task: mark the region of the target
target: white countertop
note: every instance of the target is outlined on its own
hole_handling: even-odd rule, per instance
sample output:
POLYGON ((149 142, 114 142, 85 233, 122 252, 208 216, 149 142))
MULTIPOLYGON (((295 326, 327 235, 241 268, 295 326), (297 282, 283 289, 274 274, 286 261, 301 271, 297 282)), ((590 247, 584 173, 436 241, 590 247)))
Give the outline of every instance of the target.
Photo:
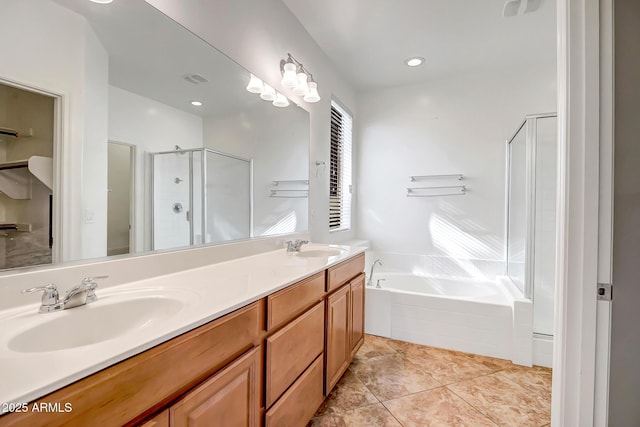
MULTIPOLYGON (((283 249, 135 282, 96 291, 97 301, 88 305, 43 315, 37 312, 39 304, 25 305, 0 312, 0 404, 30 402, 96 372, 227 314, 364 251, 362 247, 310 245, 303 247, 303 251, 329 247, 342 249, 342 254, 326 257, 301 257, 287 253, 283 249), (80 315, 80 310, 97 310, 89 314, 101 313, 104 306, 134 300, 142 295, 146 298, 171 298, 181 308, 163 320, 146 322, 121 335, 93 344, 45 352, 31 352, 17 351, 9 345, 12 339, 25 331, 36 330, 45 322, 54 321, 63 326, 52 335, 65 336, 76 333, 74 314, 80 315)), ((129 322, 127 318, 105 318, 104 324, 129 322)), ((88 325, 77 325, 78 330, 86 330, 88 325)), ((55 337, 45 337, 49 342, 55 342, 55 337)), ((100 323, 89 327, 100 328, 100 323)))

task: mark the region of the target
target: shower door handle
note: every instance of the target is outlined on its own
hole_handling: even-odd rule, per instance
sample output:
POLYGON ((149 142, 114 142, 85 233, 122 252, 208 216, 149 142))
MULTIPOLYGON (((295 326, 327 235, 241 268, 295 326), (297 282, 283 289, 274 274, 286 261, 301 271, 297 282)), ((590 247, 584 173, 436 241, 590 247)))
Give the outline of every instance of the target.
POLYGON ((188 209, 186 212, 186 221, 189 222, 191 221, 190 212, 188 209))

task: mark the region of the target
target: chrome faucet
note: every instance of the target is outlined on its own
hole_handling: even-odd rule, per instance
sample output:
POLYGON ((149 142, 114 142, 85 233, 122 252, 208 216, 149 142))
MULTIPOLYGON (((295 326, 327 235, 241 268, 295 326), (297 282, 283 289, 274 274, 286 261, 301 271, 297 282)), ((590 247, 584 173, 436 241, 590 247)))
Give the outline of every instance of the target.
POLYGON ((38 287, 27 289, 22 290, 21 293, 31 293, 41 291, 43 291, 43 295, 41 301, 41 305, 39 309, 39 313, 47 313, 62 310, 64 306, 59 300, 59 294, 57 288, 55 284, 48 284, 42 287, 38 287))
POLYGON ((367 283, 367 286, 371 287, 372 286, 373 286, 372 278, 373 278, 374 269, 376 265, 377 264, 381 266, 382 266, 382 261, 381 263, 380 259, 377 259, 372 263, 369 276, 367 283))
POLYGON ((48 284, 44 286, 23 290, 22 293, 30 293, 40 291, 44 292, 42 298, 40 307, 38 311, 41 313, 47 313, 71 308, 97 301, 97 297, 95 291, 98 286, 96 279, 101 279, 109 276, 98 276, 96 277, 87 277, 83 279, 81 283, 73 287, 66 293, 64 298, 60 300, 57 288, 55 284, 48 284))
POLYGON ((285 242, 286 246, 286 252, 290 253, 291 252, 299 252, 301 248, 302 245, 309 243, 307 240, 300 240, 298 239, 294 241, 296 242, 290 241, 291 240, 285 242))

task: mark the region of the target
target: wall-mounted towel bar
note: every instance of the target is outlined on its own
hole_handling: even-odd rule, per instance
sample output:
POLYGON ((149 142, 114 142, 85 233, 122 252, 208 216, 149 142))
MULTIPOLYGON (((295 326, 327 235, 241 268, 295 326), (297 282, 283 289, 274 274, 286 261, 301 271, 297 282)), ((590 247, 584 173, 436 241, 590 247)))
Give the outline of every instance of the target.
POLYGON ((271 192, 270 197, 277 198, 307 198, 309 190, 305 189, 272 189, 271 192))
POLYGON ((285 184, 290 184, 307 185, 309 184, 309 180, 274 180, 276 181, 272 181, 272 185, 277 186, 285 184))
POLYGON ((407 188, 406 197, 430 197, 453 196, 466 195, 466 186, 441 186, 439 187, 419 187, 407 188))
POLYGON ((453 179, 462 180, 464 175, 460 174, 445 174, 443 175, 429 175, 415 176, 411 176, 409 177, 411 182, 420 181, 418 180, 439 179, 453 179))

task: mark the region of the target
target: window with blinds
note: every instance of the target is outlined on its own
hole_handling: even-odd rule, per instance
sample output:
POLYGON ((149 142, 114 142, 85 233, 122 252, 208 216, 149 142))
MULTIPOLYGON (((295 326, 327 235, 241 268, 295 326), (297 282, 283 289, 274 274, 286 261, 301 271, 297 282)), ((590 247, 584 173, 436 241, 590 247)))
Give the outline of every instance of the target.
POLYGON ((329 191, 329 231, 349 230, 351 226, 351 197, 352 175, 352 116, 332 99, 331 108, 330 158, 329 191))

